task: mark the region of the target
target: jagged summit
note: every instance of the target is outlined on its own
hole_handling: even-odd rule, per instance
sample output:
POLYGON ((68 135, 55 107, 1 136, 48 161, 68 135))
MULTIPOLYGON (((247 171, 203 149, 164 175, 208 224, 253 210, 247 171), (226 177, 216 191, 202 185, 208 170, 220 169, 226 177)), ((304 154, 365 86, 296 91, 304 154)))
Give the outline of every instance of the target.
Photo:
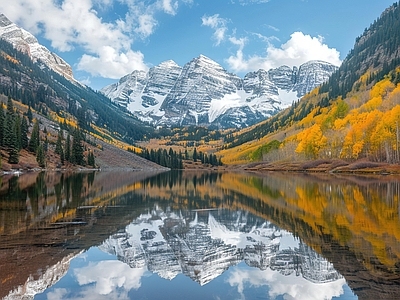
POLYGON ((157 66, 162 67, 179 67, 179 66, 175 61, 171 60, 167 60, 162 62, 157 66))
POLYGON ((25 30, 19 27, 8 19, 4 14, 0 14, 0 37, 13 45, 16 49, 25 53, 29 55, 33 61, 39 61, 46 65, 49 68, 59 73, 69 79, 75 82, 73 75, 71 66, 60 57, 43 46, 39 42, 32 34, 25 30))
POLYGON ((310 61, 298 67, 291 68, 284 66, 266 71, 262 69, 246 74, 243 79, 227 71, 218 63, 206 56, 201 54, 181 67, 171 60, 162 63, 150 69, 147 73, 135 71, 128 75, 121 78, 119 82, 103 88, 101 92, 118 104, 126 107, 140 118, 156 125, 177 126, 194 124, 208 126, 212 125, 224 128, 237 128, 249 126, 271 116, 328 79, 337 68, 330 63, 319 61, 310 61))
POLYGON ((200 55, 192 60, 192 62, 194 62, 200 66, 207 67, 212 67, 212 66, 216 68, 223 68, 219 64, 210 58, 202 54, 200 54, 200 55))

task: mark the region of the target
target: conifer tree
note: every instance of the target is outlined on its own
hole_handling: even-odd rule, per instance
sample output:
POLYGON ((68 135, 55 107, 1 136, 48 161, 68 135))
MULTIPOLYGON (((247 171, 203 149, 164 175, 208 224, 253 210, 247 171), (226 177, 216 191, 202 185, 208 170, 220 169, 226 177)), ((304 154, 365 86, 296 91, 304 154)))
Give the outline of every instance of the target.
POLYGON ((46 154, 48 150, 48 139, 46 134, 45 139, 43 146, 43 149, 46 154))
POLYGON ((42 143, 40 143, 37 149, 36 159, 38 163, 39 167, 44 168, 45 166, 45 152, 42 143))
POLYGON ((55 149, 55 153, 61 155, 62 151, 62 130, 60 130, 58 134, 58 136, 55 149))
POLYGON ((75 164, 82 165, 84 165, 84 154, 83 156, 84 149, 82 143, 82 137, 79 128, 77 128, 74 132, 72 145, 71 154, 71 162, 75 164))
POLYGON ((3 107, 2 103, 0 103, 0 146, 3 146, 3 141, 4 135, 3 135, 5 123, 5 119, 3 107))
POLYGON ((33 127, 30 140, 29 139, 28 150, 35 153, 36 153, 37 149, 39 146, 40 139, 39 130, 39 122, 40 121, 36 120, 33 126, 33 127))
POLYGON ((28 125, 27 121, 25 117, 22 117, 21 120, 21 148, 23 149, 27 149, 28 147, 29 142, 28 135, 28 125))
POLYGON ((15 124, 16 120, 16 117, 12 101, 9 95, 7 103, 7 108, 3 133, 3 146, 7 147, 9 156, 8 162, 11 164, 17 164, 19 161, 19 151, 16 128, 15 124))
POLYGON ((9 148, 8 152, 9 156, 8 162, 11 164, 17 164, 19 161, 19 154, 16 148, 9 148))
POLYGON ((15 146, 18 151, 20 151, 22 148, 21 143, 22 145, 21 127, 21 118, 18 114, 15 116, 14 125, 14 129, 16 137, 16 142, 15 146))
POLYGON ((14 124, 15 119, 13 106, 12 101, 10 97, 8 97, 6 113, 4 124, 3 137, 3 145, 8 148, 12 147, 16 147, 17 142, 16 141, 16 136, 14 124))
POLYGON ((64 152, 64 156, 66 161, 71 162, 71 137, 69 133, 68 134, 65 147, 64 152))
POLYGON ((31 106, 29 105, 27 113, 27 115, 29 123, 32 123, 33 118, 32 109, 31 111, 31 106))
POLYGON ((8 95, 7 108, 7 114, 13 115, 14 113, 14 109, 11 97, 9 96, 8 95))
POLYGON ((95 167, 95 160, 94 153, 91 151, 89 151, 88 157, 87 162, 88 160, 88 165, 94 167, 95 167))

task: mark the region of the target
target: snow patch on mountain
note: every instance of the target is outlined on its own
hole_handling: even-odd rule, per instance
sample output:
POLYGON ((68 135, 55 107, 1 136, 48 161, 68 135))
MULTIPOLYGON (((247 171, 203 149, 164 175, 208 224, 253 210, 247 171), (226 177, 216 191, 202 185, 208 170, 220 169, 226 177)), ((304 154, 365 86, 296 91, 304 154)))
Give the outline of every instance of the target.
POLYGON ((278 91, 279 95, 279 99, 281 100, 282 107, 286 108, 287 107, 291 106, 293 103, 294 102, 298 100, 300 98, 296 95, 299 94, 295 91, 291 90, 287 91, 289 90, 280 89, 279 87, 278 91))
POLYGON ((156 125, 174 126, 195 125, 214 125, 221 128, 244 127, 254 124, 271 116, 290 105, 299 98, 327 80, 337 68, 329 63, 320 61, 310 61, 298 67, 292 67, 284 66, 267 71, 262 69, 246 74, 243 79, 227 71, 216 62, 203 54, 181 67, 170 60, 150 69, 148 73, 141 71, 135 71, 121 78, 119 82, 103 88, 101 92, 120 105, 125 107, 141 119, 156 125))

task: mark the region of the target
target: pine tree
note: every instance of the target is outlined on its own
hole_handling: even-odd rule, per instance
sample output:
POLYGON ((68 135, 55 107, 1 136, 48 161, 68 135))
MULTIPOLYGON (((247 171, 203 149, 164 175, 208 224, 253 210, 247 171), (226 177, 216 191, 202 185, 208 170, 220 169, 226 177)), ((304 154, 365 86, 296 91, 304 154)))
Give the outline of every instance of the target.
POLYGON ((39 124, 38 120, 36 120, 33 126, 33 127, 30 140, 29 139, 28 150, 35 153, 36 153, 37 149, 39 146, 40 139, 39 130, 39 124))
POLYGON ((62 143, 61 130, 58 135, 57 141, 56 142, 55 153, 61 155, 62 149, 62 143))
POLYGON ((48 139, 46 134, 45 139, 43 146, 43 149, 46 154, 48 150, 48 139))
POLYGON ((12 101, 10 97, 8 97, 7 108, 6 112, 4 128, 3 135, 3 145, 8 148, 12 147, 16 147, 17 143, 16 138, 15 128, 14 126, 15 118, 13 106, 12 101))
POLYGON ((23 149, 27 149, 28 147, 29 142, 28 135, 28 131, 29 129, 27 121, 25 117, 22 117, 21 120, 21 148, 23 149))
POLYGON ((16 142, 15 146, 18 151, 20 151, 22 148, 22 144, 21 127, 21 117, 17 114, 14 121, 14 129, 16 137, 16 142))
POLYGON ((8 95, 7 108, 7 114, 14 115, 15 112, 14 109, 11 97, 9 96, 8 95))
POLYGON ((33 118, 32 109, 31 111, 31 106, 28 107, 27 116, 30 124, 31 123, 32 123, 33 118))
POLYGON ((72 144, 71 155, 71 162, 75 164, 82 165, 84 165, 84 157, 83 152, 84 154, 84 149, 82 143, 82 137, 79 128, 77 128, 74 132, 73 140, 72 144))
POLYGON ((3 145, 8 148, 8 152, 9 156, 8 162, 11 164, 17 164, 19 161, 19 150, 17 136, 17 126, 15 126, 16 120, 16 116, 11 98, 12 97, 8 97, 7 106, 4 129, 3 134, 3 145))
POLYGON ((45 152, 42 143, 40 143, 37 149, 37 152, 36 159, 38 163, 39 167, 44 168, 45 166, 45 152))
POLYGON ((66 161, 71 162, 71 138, 69 132, 67 138, 64 152, 64 156, 66 161))
POLYGON ((87 159, 89 167, 90 166, 95 167, 95 159, 94 154, 91 150, 88 155, 88 159, 87 159))
POLYGON ((13 164, 18 164, 19 160, 19 154, 16 148, 9 148, 8 152, 9 156, 8 163, 13 164))
POLYGON ((4 136, 3 131, 4 133, 5 119, 4 112, 2 103, 0 103, 0 146, 3 146, 3 142, 4 136))

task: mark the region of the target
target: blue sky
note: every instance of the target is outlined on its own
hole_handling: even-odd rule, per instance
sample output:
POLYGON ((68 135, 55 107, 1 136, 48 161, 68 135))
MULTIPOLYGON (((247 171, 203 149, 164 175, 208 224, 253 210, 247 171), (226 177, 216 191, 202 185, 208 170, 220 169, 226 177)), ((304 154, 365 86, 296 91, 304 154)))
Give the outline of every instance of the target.
POLYGON ((0 12, 4 13, 10 20, 34 34, 42 44, 62 57, 73 67, 74 77, 95 89, 99 89, 136 69, 147 69, 166 60, 172 59, 181 66, 201 54, 205 55, 216 61, 229 71, 243 76, 248 72, 262 68, 267 69, 285 64, 291 66, 297 66, 311 59, 321 59, 339 65, 353 46, 355 39, 395 0, 219 0, 147 0, 143 1, 129 0, 1 0, 0 5, 0 12))

